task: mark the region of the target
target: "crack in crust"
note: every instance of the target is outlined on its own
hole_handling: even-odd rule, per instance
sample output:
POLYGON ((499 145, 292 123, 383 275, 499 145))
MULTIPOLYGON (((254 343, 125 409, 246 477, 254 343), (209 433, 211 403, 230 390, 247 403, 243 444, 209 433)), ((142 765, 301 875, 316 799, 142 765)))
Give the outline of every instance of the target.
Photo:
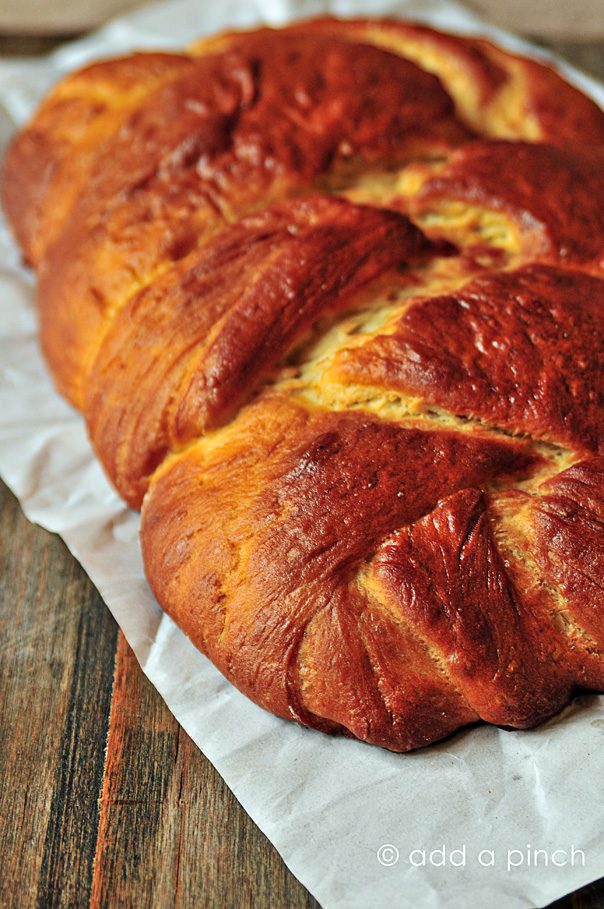
POLYGON ((27 260, 38 270, 41 341, 57 386, 84 413, 93 446, 126 502, 143 509, 142 544, 147 574, 160 603, 228 678, 262 707, 310 726, 402 751, 429 744, 478 718, 504 726, 529 727, 561 708, 578 687, 604 690, 604 497, 604 404, 600 368, 604 352, 604 114, 552 70, 477 40, 447 36, 423 27, 387 21, 322 19, 274 30, 232 33, 194 45, 184 54, 141 54, 88 67, 59 84, 10 147, 3 169, 3 201, 27 260))

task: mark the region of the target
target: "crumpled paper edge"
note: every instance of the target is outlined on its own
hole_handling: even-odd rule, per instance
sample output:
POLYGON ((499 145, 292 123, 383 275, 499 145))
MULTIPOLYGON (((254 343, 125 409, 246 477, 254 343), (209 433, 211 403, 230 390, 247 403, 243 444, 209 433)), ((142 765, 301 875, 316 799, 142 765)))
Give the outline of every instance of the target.
MULTIPOLYGON (((231 687, 161 611, 144 580, 138 542, 138 516, 127 510, 106 481, 88 446, 81 418, 54 393, 38 354, 32 298, 32 277, 22 266, 4 223, 0 223, 0 473, 17 494, 28 518, 60 534, 89 574, 118 621, 144 669, 178 720, 210 759, 251 816, 272 841, 290 868, 326 909, 400 906, 451 907, 488 904, 493 907, 540 906, 604 874, 599 805, 604 779, 597 755, 604 722, 603 699, 587 694, 535 732, 508 733, 486 726, 468 730, 437 746, 402 757, 351 741, 327 738, 264 713, 231 687), (507 849, 526 853, 528 847, 548 850, 582 849, 587 865, 505 868, 507 849), (464 846, 465 864, 430 865, 429 854, 443 847, 446 855, 464 846), (387 843, 396 847, 400 859, 390 866, 378 862, 378 850, 387 843), (428 866, 416 867, 409 857, 425 848, 428 866), (493 850, 494 868, 478 863, 480 851, 493 850)), ((552 56, 484 24, 458 5, 446 2, 365 3, 360 0, 240 3, 235 0, 210 9, 186 0, 156 5, 113 22, 96 35, 59 50, 46 61, 0 61, 0 99, 8 115, 0 119, 5 136, 11 120, 22 123, 43 91, 63 73, 95 56, 124 53, 136 47, 178 47, 199 35, 227 27, 285 23, 288 19, 330 11, 342 15, 395 13, 427 21, 446 30, 487 35, 506 47, 549 60, 552 56)), ((604 107, 604 87, 563 63, 557 67, 604 107)))

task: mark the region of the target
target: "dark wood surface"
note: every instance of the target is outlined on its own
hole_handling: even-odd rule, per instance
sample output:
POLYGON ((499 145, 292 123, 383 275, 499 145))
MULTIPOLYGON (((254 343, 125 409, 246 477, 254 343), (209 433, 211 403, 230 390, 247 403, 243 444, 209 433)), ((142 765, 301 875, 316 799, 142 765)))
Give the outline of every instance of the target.
POLYGON ((58 537, 28 523, 13 495, 0 483, 0 907, 178 907, 310 909, 319 905, 288 871, 272 846, 240 807, 216 771, 178 725, 140 669, 126 641, 89 579, 58 537))
MULTIPOLYGON (((141 671, 127 643, 91 582, 59 538, 27 522, 14 496, 0 482, 0 909, 39 907, 177 907, 181 909, 310 909, 318 904, 286 868, 273 847, 245 813, 212 766, 180 728, 141 671)), ((555 48, 585 70, 604 77, 604 45, 564 45, 555 48)), ((557 909, 593 909, 604 906, 604 879, 552 905, 557 909)), ((36 53, 49 47, 49 41, 36 42, 0 37, 0 53, 36 53)))

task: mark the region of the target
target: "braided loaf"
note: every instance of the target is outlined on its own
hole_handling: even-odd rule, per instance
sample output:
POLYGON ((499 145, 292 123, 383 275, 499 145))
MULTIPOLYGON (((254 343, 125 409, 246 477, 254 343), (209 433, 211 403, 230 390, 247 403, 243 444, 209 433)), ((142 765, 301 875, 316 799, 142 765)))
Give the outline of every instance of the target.
POLYGON ((551 69, 478 40, 447 36, 423 27, 395 22, 321 19, 288 27, 222 35, 179 54, 146 53, 96 64, 61 81, 11 145, 3 170, 3 202, 27 261, 37 270, 41 343, 58 388, 85 416, 92 443, 121 496, 134 508, 142 507, 142 544, 148 578, 162 606, 229 679, 258 704, 283 717, 401 751, 428 744, 477 719, 512 727, 530 727, 564 706, 576 688, 604 690, 604 459, 604 113, 551 69))

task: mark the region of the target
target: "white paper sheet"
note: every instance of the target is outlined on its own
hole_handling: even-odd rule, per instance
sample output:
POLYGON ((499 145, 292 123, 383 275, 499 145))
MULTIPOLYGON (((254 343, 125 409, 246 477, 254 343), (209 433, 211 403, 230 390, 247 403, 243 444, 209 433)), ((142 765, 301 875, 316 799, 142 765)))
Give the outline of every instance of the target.
MULTIPOLYGON (((241 803, 273 842, 290 868, 326 909, 384 909, 412 907, 540 907, 604 874, 602 795, 604 791, 604 701, 596 696, 579 697, 564 713, 533 732, 512 733, 485 726, 464 731, 440 745, 408 755, 396 755, 354 741, 329 738, 266 714, 232 688, 159 609, 144 579, 138 545, 138 516, 128 511, 108 485, 89 448, 81 418, 56 396, 38 355, 32 299, 32 276, 19 267, 19 257, 4 224, 0 224, 0 471, 32 520, 60 533, 97 586, 124 631, 144 669, 182 725, 217 768, 241 803)), ((225 0, 220 5, 177 0, 148 8, 113 23, 96 35, 59 51, 48 60, 0 62, 0 101, 7 113, 0 120, 4 135, 25 118, 46 88, 59 74, 92 58, 117 54, 136 47, 177 46, 219 28, 260 23, 281 24, 293 17, 329 11, 341 14, 386 13, 425 19, 445 29, 487 33, 514 48, 527 46, 485 27, 460 7, 446 2, 370 2, 366 0, 307 0, 291 5, 283 0, 257 0, 256 4, 225 0)), ((604 106, 604 88, 567 71, 604 106)))

